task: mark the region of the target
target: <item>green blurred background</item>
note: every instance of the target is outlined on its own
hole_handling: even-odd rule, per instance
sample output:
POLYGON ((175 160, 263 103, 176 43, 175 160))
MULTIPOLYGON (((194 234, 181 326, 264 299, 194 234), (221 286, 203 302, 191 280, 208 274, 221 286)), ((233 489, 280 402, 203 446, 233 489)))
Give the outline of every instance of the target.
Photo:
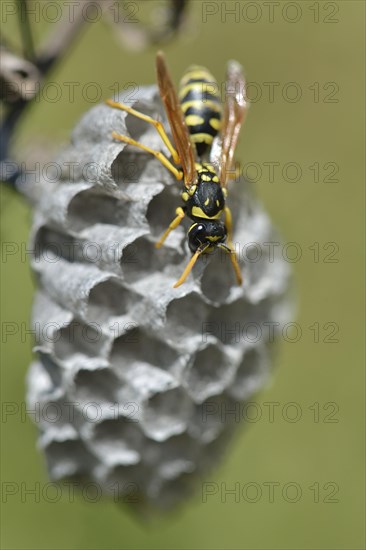
MULTIPOLYGON (((220 469, 210 475, 209 481, 231 488, 255 482, 263 494, 253 503, 255 489, 237 502, 229 494, 225 503, 220 492, 203 502, 200 492, 177 513, 145 525, 111 502, 86 502, 78 497, 70 504, 66 492, 57 503, 20 494, 22 482, 27 489, 47 481, 42 457, 36 449, 36 429, 30 420, 18 414, 2 419, 2 482, 16 482, 19 492, 2 500, 2 547, 8 549, 210 548, 281 549, 364 549, 364 377, 363 370, 364 328, 363 262, 364 180, 364 2, 347 0, 334 2, 236 2, 240 8, 239 17, 225 13, 237 7, 234 2, 190 2, 187 28, 164 49, 176 82, 189 63, 205 64, 222 82, 227 59, 237 58, 245 67, 248 78, 263 95, 252 104, 237 155, 243 164, 254 163, 247 174, 255 177, 254 166, 260 166, 263 174, 254 187, 285 239, 301 247, 302 257, 293 265, 299 305, 296 319, 303 333, 297 342, 281 341, 274 382, 256 399, 263 416, 246 430, 239 430, 220 469), (289 182, 295 172, 286 171, 286 163, 297 163, 301 170, 299 181, 289 182), (295 90, 290 84, 295 81, 302 94, 298 101, 286 101, 286 89, 292 98, 295 90), (268 162, 278 162, 273 183, 268 178, 268 162), (301 497, 295 503, 291 486, 284 488, 290 482, 301 488, 301 497), (301 417, 296 423, 288 420, 296 410, 288 403, 295 403, 301 417), (276 402, 274 418, 270 419, 267 402, 276 402), (268 482, 276 484, 273 500, 269 498, 268 482), (269 95, 269 82, 276 82, 273 101, 269 95), (319 338, 313 336, 318 322, 319 338), (313 175, 319 165, 319 178, 313 175)), ((90 82, 97 82, 105 98, 111 95, 110 86, 154 82, 154 47, 137 54, 120 47, 107 25, 100 22, 86 28, 69 57, 50 76, 64 90, 59 101, 35 104, 17 133, 17 154, 35 141, 59 144, 66 142, 79 116, 93 105, 81 92, 90 82), (79 82, 74 103, 69 99, 64 82, 79 82)), ((29 323, 34 287, 27 262, 19 253, 2 262, 2 322, 29 323)), ((2 402, 24 403, 25 377, 31 359, 32 337, 17 334, 2 342, 2 402)), ((2 189, 2 241, 26 244, 32 215, 29 206, 14 193, 2 189)), ((41 22, 36 29, 41 34, 50 29, 41 22)), ((143 14, 146 4, 138 2, 139 14, 143 14)))

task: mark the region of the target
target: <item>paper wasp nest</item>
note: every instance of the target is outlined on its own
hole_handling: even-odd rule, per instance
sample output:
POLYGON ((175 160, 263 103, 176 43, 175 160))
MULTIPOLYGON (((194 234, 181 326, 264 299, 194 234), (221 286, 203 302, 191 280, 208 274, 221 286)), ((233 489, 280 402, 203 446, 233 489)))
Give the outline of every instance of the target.
MULTIPOLYGON (((234 239, 244 276, 244 287, 237 287, 228 257, 217 252, 198 261, 187 282, 177 289, 171 287, 181 274, 190 256, 186 242, 187 224, 173 231, 160 251, 154 248, 154 243, 173 218, 180 199, 181 186, 154 157, 112 139, 112 131, 130 135, 157 149, 164 150, 161 140, 152 126, 105 105, 98 105, 86 114, 73 132, 72 145, 59 157, 52 183, 49 177, 32 188, 35 213, 32 235, 33 258, 31 263, 39 285, 32 316, 37 338, 37 359, 31 366, 28 381, 28 406, 32 409, 39 407, 39 444, 46 457, 51 479, 96 483, 102 492, 142 508, 169 508, 183 499, 217 462, 238 422, 238 407, 250 399, 266 382, 270 369, 268 340, 287 318, 288 308, 285 293, 289 280, 288 265, 269 243, 278 241, 267 216, 248 191, 248 184, 242 179, 231 184, 228 201, 233 211, 234 239)), ((156 87, 143 87, 128 104, 152 116, 160 115, 168 128, 156 87)))

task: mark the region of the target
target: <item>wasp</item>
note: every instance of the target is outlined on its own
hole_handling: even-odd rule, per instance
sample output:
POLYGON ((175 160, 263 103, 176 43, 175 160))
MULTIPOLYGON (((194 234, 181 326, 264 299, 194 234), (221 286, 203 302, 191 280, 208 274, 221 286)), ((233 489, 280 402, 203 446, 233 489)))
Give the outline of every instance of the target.
POLYGON ((224 250, 229 256, 236 276, 237 284, 242 285, 242 278, 232 240, 232 217, 230 209, 226 204, 228 182, 233 173, 232 169, 235 151, 241 127, 245 119, 248 107, 245 90, 245 81, 240 64, 234 61, 228 62, 224 106, 221 102, 216 81, 207 69, 196 65, 189 67, 181 80, 178 95, 174 86, 162 52, 158 52, 156 59, 157 80, 160 94, 170 127, 174 145, 169 138, 161 122, 126 105, 112 100, 105 101, 109 106, 122 110, 154 126, 171 154, 171 161, 160 151, 154 150, 130 137, 113 132, 113 138, 136 147, 153 155, 180 181, 184 184, 181 196, 184 204, 176 209, 176 216, 155 246, 160 248, 171 231, 178 227, 186 215, 192 222, 188 232, 188 243, 192 256, 180 278, 174 285, 174 289, 184 283, 200 255, 218 248, 224 250))

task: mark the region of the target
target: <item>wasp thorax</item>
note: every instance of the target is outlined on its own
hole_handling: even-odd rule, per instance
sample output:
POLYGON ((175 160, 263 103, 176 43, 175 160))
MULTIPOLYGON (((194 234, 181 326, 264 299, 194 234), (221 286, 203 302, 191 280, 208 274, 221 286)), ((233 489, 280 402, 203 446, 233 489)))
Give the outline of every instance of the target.
POLYGON ((212 181, 199 180, 193 194, 183 192, 182 197, 186 204, 187 214, 193 219, 210 219, 218 217, 221 213, 225 206, 225 197, 222 189, 219 183, 216 183, 212 181))

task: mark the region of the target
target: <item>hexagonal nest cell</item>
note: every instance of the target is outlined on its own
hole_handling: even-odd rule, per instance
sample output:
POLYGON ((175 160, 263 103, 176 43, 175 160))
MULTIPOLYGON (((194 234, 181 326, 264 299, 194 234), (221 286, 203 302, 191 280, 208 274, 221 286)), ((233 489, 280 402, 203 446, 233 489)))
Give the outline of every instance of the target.
POLYGON ((113 347, 111 351, 110 360, 117 372, 128 374, 133 368, 133 364, 141 363, 154 366, 166 372, 178 360, 178 352, 165 343, 147 334, 142 330, 138 328, 133 328, 114 340, 113 347))
POLYGON ((141 447, 143 440, 143 436, 137 424, 126 418, 116 416, 115 418, 104 421, 100 423, 93 423, 88 431, 88 437, 87 444, 93 454, 101 459, 109 466, 122 465, 131 465, 139 463, 141 459, 141 447))
POLYGON ((191 293, 180 298, 173 299, 169 304, 166 311, 166 319, 164 327, 164 334, 170 339, 178 343, 183 341, 187 341, 191 338, 204 334, 205 324, 206 319, 209 313, 209 308, 199 296, 197 293, 191 293))
POLYGON ((124 249, 121 261, 121 267, 126 281, 132 283, 150 276, 151 270, 155 272, 163 271, 167 266, 177 264, 181 259, 180 254, 174 250, 168 248, 156 249, 153 242, 149 239, 145 237, 140 237, 124 249))
MULTIPOLYGON (((77 158, 80 168, 72 177, 66 173, 51 187, 43 180, 34 192, 35 214, 30 249, 34 250, 31 267, 37 275, 38 291, 34 309, 34 322, 39 330, 39 360, 33 363, 28 376, 28 407, 33 410, 38 401, 45 407, 56 403, 63 411, 70 402, 73 417, 54 422, 45 418, 38 422, 40 443, 46 456, 50 476, 55 479, 75 478, 97 482, 104 494, 114 497, 113 483, 118 483, 117 500, 125 502, 140 511, 171 508, 186 499, 198 476, 204 477, 221 459, 237 423, 221 412, 223 408, 232 408, 263 386, 271 368, 266 338, 255 344, 244 338, 232 336, 232 324, 259 323, 288 317, 287 291, 290 270, 282 257, 276 256, 270 263, 265 256, 253 268, 239 254, 244 284, 237 286, 229 256, 219 252, 201 258, 185 283, 179 288, 171 287, 191 258, 185 235, 189 220, 169 236, 164 246, 157 251, 155 243, 174 217, 183 187, 156 158, 112 138, 113 130, 139 140, 152 148, 168 153, 155 129, 141 120, 105 105, 98 105, 86 113, 73 132, 73 141, 57 160, 62 165, 77 158), (88 257, 84 248, 93 245, 98 252, 98 259, 88 257), (92 405, 100 414, 93 420, 86 413, 92 405), (91 175, 83 169, 89 162, 96 167, 91 175), (51 325, 52 338, 46 338, 51 325)), ((248 241, 270 242, 275 234, 267 215, 248 189, 248 182, 241 181, 231 185, 229 194, 234 220, 234 242, 244 248, 248 241)), ((159 113, 165 128, 169 129, 156 86, 140 87, 133 97, 121 94, 119 100, 154 116, 159 113)))
POLYGON ((98 189, 92 188, 77 194, 71 201, 68 208, 68 217, 70 223, 75 230, 79 231, 92 225, 99 224, 104 224, 120 226, 128 225, 128 217, 131 206, 128 201, 122 201, 112 196, 106 195, 98 189))
POLYGON ((136 300, 136 298, 133 293, 128 292, 117 280, 111 279, 97 284, 91 289, 88 302, 87 317, 89 321, 103 323, 109 319, 126 315, 136 300))
POLYGON ((201 403, 209 397, 215 395, 228 386, 235 372, 235 365, 216 345, 211 344, 198 351, 192 359, 192 361, 187 367, 183 376, 183 382, 186 386, 188 392, 196 403, 201 403))
POLYGON ((34 268, 37 268, 37 263, 44 261, 47 262, 56 262, 61 258, 69 262, 82 261, 82 249, 83 243, 71 235, 57 229, 43 225, 37 231, 34 242, 34 268))
POLYGON ((80 354, 92 358, 98 357, 99 354, 105 340, 105 337, 97 326, 89 325, 76 320, 75 320, 59 330, 59 336, 54 343, 54 349, 56 356, 62 359, 71 358, 77 354, 80 354))
POLYGON ((141 421, 144 426, 144 432, 156 441, 163 441, 174 435, 183 433, 187 430, 187 425, 192 414, 193 404, 191 400, 183 388, 177 387, 166 391, 158 392, 153 395, 144 403, 141 421))
POLYGON ((103 368, 93 370, 87 369, 81 369, 76 372, 73 380, 72 391, 72 398, 82 407, 92 402, 99 404, 113 404, 118 402, 118 393, 123 384, 111 369, 103 367, 103 368))

